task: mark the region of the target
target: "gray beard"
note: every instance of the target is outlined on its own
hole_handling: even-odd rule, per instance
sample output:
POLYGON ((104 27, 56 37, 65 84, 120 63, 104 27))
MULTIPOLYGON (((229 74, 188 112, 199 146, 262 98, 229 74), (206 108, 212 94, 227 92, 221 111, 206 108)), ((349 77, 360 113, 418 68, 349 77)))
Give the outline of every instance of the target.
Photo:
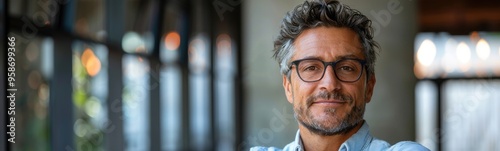
MULTIPOLYGON (((326 125, 322 125, 323 121, 318 121, 314 119, 314 115, 311 114, 309 108, 312 103, 318 98, 330 99, 332 98, 347 101, 349 105, 354 103, 351 97, 338 93, 333 93, 323 92, 315 96, 310 97, 306 100, 307 108, 304 113, 304 108, 294 109, 294 115, 298 122, 305 127, 310 131, 315 134, 323 136, 343 135, 350 131, 363 121, 364 110, 364 106, 353 106, 352 110, 342 119, 336 119, 340 122, 338 124, 329 129, 326 125)), ((335 116, 337 114, 335 109, 324 109, 327 114, 332 114, 334 118, 342 118, 335 116)))
MULTIPOLYGON (((312 122, 308 123, 303 120, 302 119, 297 117, 297 113, 294 113, 295 117, 298 121, 299 123, 305 127, 311 132, 318 135, 324 136, 343 135, 350 131, 354 128, 360 123, 362 123, 363 119, 362 113, 360 118, 356 118, 352 114, 348 114, 345 119, 341 121, 338 125, 334 127, 329 129, 325 127, 324 127, 316 121, 313 120, 312 122)), ((309 117, 310 120, 313 117, 309 117)), ((355 109, 360 109, 356 107, 355 109)), ((335 110, 333 109, 328 109, 331 110, 335 110)))

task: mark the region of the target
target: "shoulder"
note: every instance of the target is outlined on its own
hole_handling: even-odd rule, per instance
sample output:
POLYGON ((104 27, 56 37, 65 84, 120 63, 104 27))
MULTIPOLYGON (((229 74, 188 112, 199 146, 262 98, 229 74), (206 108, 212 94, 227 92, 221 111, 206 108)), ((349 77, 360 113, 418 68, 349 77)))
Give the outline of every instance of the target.
POLYGON ((410 141, 402 141, 395 144, 391 146, 390 144, 385 141, 374 138, 371 142, 369 148, 366 150, 378 150, 397 151, 428 151, 430 150, 423 146, 418 143, 410 141))
POLYGON ((420 144, 415 142, 409 141, 403 141, 395 144, 388 149, 390 151, 428 151, 430 150, 420 144))
POLYGON ((274 147, 269 147, 257 146, 250 148, 250 151, 288 151, 303 150, 299 148, 301 148, 301 147, 293 142, 289 144, 288 144, 282 149, 281 149, 274 147))
POLYGON ((250 151, 280 151, 282 150, 274 147, 266 147, 260 146, 256 146, 251 148, 250 147, 250 151))

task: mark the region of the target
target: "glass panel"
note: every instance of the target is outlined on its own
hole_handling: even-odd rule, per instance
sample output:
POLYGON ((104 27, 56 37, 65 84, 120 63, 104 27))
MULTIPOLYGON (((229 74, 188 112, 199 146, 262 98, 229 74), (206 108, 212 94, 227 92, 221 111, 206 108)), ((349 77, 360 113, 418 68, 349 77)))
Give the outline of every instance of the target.
POLYGON ((438 135, 440 132, 437 127, 437 119, 438 115, 437 111, 438 107, 438 98, 437 93, 438 91, 436 86, 433 82, 429 81, 421 81, 417 83, 415 92, 416 94, 416 131, 417 135, 416 138, 417 142, 418 142, 431 150, 438 150, 437 145, 438 141, 438 135))
POLYGON ((180 68, 176 65, 167 65, 162 69, 161 74, 161 83, 160 87, 161 93, 161 113, 162 143, 162 150, 181 150, 182 148, 182 98, 182 84, 181 86, 182 77, 180 68))
MULTIPOLYGON (((49 97, 50 87, 49 82, 52 76, 51 69, 54 66, 52 60, 54 45, 52 38, 43 38, 35 37, 27 43, 16 42, 15 65, 16 70, 15 75, 15 80, 16 78, 14 89, 17 89, 16 93, 15 108, 15 115, 6 115, 9 117, 13 117, 16 119, 15 123, 7 123, 7 133, 11 129, 8 125, 15 124, 15 143, 13 144, 13 150, 37 150, 46 151, 50 150, 50 128, 48 112, 49 107, 50 95, 49 97)), ((11 105, 11 103, 6 103, 7 105, 11 105)), ((6 98, 6 101, 11 99, 6 98)))
POLYGON ((235 113, 234 106, 235 108, 234 87, 235 69, 236 65, 234 52, 235 52, 233 48, 235 48, 229 35, 225 34, 222 34, 217 37, 216 44, 216 57, 215 61, 216 91, 215 97, 216 115, 217 120, 216 123, 218 133, 218 145, 216 150, 223 151, 227 151, 234 150, 235 139, 235 113))
POLYGON ((162 150, 180 150, 183 148, 182 143, 182 118, 182 76, 181 69, 178 63, 179 61, 179 55, 181 39, 179 33, 175 31, 171 31, 166 34, 162 38, 160 48, 160 59, 165 65, 162 70, 161 75, 161 99, 162 139, 162 150))
POLYGON ((132 55, 125 55, 123 59, 124 82, 123 97, 124 128, 125 146, 125 150, 130 151, 142 151, 149 150, 149 128, 150 130, 149 121, 149 102, 150 98, 149 89, 149 65, 148 60, 132 55))
POLYGON ((103 41, 106 37, 106 33, 104 21, 105 19, 105 8, 104 1, 100 0, 77 0, 76 5, 77 6, 76 10, 76 14, 74 28, 74 32, 79 35, 93 39, 103 41))
POLYGON ((500 145, 497 140, 500 140, 499 132, 500 122, 500 93, 498 93, 500 89, 500 80, 452 80, 454 81, 449 81, 444 84, 444 103, 442 116, 443 118, 443 143, 444 150, 500 150, 500 145))
POLYGON ((104 150, 104 132, 107 120, 107 107, 106 103, 108 92, 108 83, 107 79, 108 75, 108 64, 107 62, 108 50, 106 46, 98 44, 92 44, 79 41, 75 41, 72 46, 73 48, 73 103, 75 107, 75 117, 76 119, 73 127, 76 138, 76 150, 104 150))
POLYGON ((204 35, 200 34, 191 41, 189 45, 189 66, 190 74, 189 79, 190 83, 189 87, 190 101, 190 118, 191 144, 194 150, 203 150, 210 147, 211 126, 211 110, 210 81, 209 70, 210 64, 210 60, 209 50, 210 46, 208 42, 208 38, 204 35))

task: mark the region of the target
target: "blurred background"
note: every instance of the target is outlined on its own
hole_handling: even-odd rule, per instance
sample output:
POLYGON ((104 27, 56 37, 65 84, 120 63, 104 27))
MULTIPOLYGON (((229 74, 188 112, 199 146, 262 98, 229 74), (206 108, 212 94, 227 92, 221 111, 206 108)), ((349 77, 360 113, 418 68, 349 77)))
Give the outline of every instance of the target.
MULTIPOLYGON (((277 64, 272 58, 273 39, 277 36, 283 15, 304 0, 0 0, 0 17, 2 41, 11 36, 16 37, 16 99, 15 104, 16 144, 0 140, 0 147, 15 151, 36 150, 78 151, 121 150, 136 151, 159 150, 245 150, 254 145, 283 147, 294 139, 297 128, 291 105, 286 101, 277 64)), ((416 141, 433 150, 500 150, 500 79, 500 0, 452 0, 441 1, 419 0, 341 0, 346 4, 360 11, 372 20, 376 39, 382 47, 376 67, 377 83, 372 101, 367 105, 365 116, 373 135, 392 144, 404 140, 416 141)), ((7 125, 8 101, 0 104, 0 125, 7 125)), ((1 53, 1 78, 6 80, 6 53, 1 53)), ((8 139, 6 127, 2 126, 0 137, 8 139)), ((2 51, 6 52, 7 44, 1 42, 2 51)), ((5 90, 7 85, 3 79, 1 87, 5 90)), ((0 91, 1 96, 7 96, 6 91, 0 91)))

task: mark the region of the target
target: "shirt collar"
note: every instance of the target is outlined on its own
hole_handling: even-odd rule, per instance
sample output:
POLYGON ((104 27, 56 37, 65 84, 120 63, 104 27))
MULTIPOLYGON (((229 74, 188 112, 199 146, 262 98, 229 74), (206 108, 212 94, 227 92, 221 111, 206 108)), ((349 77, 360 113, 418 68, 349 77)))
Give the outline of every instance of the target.
MULTIPOLYGON (((363 124, 361 128, 353 135, 348 139, 340 146, 339 151, 356 151, 366 149, 369 145, 373 138, 370 134, 369 131, 369 127, 367 123, 363 121, 363 124)), ((296 151, 304 151, 303 145, 300 135, 300 130, 298 130, 295 137, 295 140, 291 147, 296 151)))

